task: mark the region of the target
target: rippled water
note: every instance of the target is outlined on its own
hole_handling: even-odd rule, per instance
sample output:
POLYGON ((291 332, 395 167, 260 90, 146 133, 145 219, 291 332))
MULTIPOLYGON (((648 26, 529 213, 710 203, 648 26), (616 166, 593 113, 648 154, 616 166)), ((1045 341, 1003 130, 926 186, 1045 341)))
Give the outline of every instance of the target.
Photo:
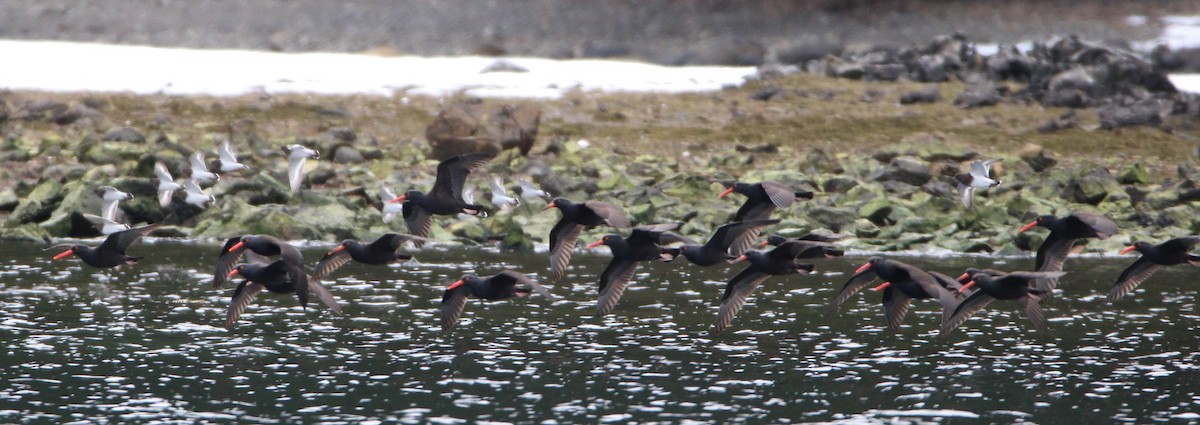
MULTIPOLYGON (((934 302, 918 301, 899 335, 885 331, 877 294, 866 291, 834 315, 825 306, 862 258, 844 258, 817 264, 825 275, 768 279, 724 335, 709 336, 724 279, 736 272, 722 267, 702 269, 681 262, 646 266, 609 318, 593 318, 595 282, 607 256, 577 254, 572 273, 552 290, 562 298, 553 303, 537 298, 488 303, 471 300, 458 329, 442 335, 436 315, 442 288, 468 270, 487 275, 509 267, 544 277, 548 265, 544 255, 462 249, 417 251, 419 263, 385 267, 345 266, 330 285, 347 313, 336 317, 324 308, 300 310, 293 296, 262 294, 232 332, 221 327, 231 290, 212 290, 207 281, 218 247, 160 243, 135 245, 130 253, 151 255, 134 269, 102 273, 73 261, 51 262, 41 246, 8 243, 0 251, 0 422, 135 421, 171 420, 221 422, 432 422, 659 423, 916 422, 971 419, 981 422, 1200 421, 1198 316, 1195 310, 1197 270, 1181 267, 1164 269, 1130 297, 1108 307, 1102 298, 1115 275, 1129 260, 1071 259, 1061 295, 1047 304, 1050 332, 1034 334, 1014 305, 999 302, 944 340, 935 336, 939 313, 934 302)), ((1030 267, 1031 259, 909 259, 904 261, 956 274, 965 266, 1030 267)), ((308 249, 305 256, 315 261, 324 250, 308 249)))

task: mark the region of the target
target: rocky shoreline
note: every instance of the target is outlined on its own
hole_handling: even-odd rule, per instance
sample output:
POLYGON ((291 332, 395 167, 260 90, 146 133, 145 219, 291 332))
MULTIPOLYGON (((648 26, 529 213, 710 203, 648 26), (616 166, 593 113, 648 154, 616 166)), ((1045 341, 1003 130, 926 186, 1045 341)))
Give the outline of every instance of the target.
MULTIPOLYGON (((532 106, 466 98, 253 95, 225 98, 0 92, 0 159, 2 239, 27 240, 98 235, 78 213, 98 211, 100 200, 90 192, 104 183, 135 195, 120 207, 128 222, 164 223, 157 236, 216 239, 254 232, 307 240, 368 239, 389 231, 403 231, 403 223, 383 224, 376 194, 384 181, 400 190, 431 185, 436 158, 462 151, 508 147, 479 174, 528 178, 554 194, 578 200, 597 198, 623 206, 637 223, 680 222, 680 233, 701 239, 731 216, 738 201, 716 199, 729 181, 779 180, 817 197, 776 215, 784 221, 770 232, 792 235, 812 231, 847 234, 843 244, 854 249, 1016 253, 1036 247, 1044 235, 1015 232, 1036 215, 1089 211, 1113 217, 1124 231, 1110 240, 1089 242, 1088 251, 1114 252, 1132 240, 1157 240, 1199 232, 1200 173, 1195 172, 1197 97, 1174 90, 1154 60, 1118 48, 1070 37, 1051 40, 1026 55, 1002 48, 997 55, 983 56, 964 36, 946 36, 908 49, 824 58, 799 67, 763 66, 756 81, 712 93, 670 95, 637 93, 576 93, 532 106), (206 210, 179 202, 164 210, 155 199, 154 163, 163 161, 175 176, 186 175, 186 157, 199 148, 214 158, 216 145, 229 139, 251 171, 225 177, 209 190, 218 201, 206 210), (959 204, 952 178, 973 158, 1002 158, 997 174, 1004 184, 978 193, 974 209, 959 204), (325 155, 311 167, 305 189, 292 195, 285 186, 286 161, 278 147, 297 142, 319 149, 325 155)), ((544 241, 558 216, 534 202, 489 218, 437 219, 432 239, 523 250, 544 241)), ((473 176, 472 183, 486 199, 488 176, 473 176)))

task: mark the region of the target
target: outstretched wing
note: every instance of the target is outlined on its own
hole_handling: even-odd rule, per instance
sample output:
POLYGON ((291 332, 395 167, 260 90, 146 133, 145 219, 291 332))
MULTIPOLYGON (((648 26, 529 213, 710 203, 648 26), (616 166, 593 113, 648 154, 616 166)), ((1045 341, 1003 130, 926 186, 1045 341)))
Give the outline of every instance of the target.
POLYGON ((546 298, 553 300, 554 296, 550 292, 540 285, 524 274, 507 270, 499 273, 490 279, 491 286, 502 287, 513 286, 526 289, 531 290, 546 298))
POLYGON ((220 161, 231 164, 234 164, 238 162, 237 156, 233 153, 230 143, 228 141, 224 141, 218 148, 218 152, 220 161))
POLYGON ((1134 262, 1124 270, 1114 283, 1113 286, 1107 295, 1107 303, 1112 303, 1120 299, 1133 290, 1155 273, 1161 266, 1150 261, 1144 256, 1134 262))
POLYGON ((306 276, 307 286, 308 291, 312 293, 336 314, 342 314, 342 309, 331 292, 325 286, 321 284, 320 280, 314 277, 306 276))
POLYGON ((724 293, 722 297, 716 323, 712 333, 718 333, 730 325, 737 314, 744 305, 749 295, 770 275, 756 271, 751 267, 747 267, 728 282, 724 293))
POLYGON ((298 155, 294 156, 289 155, 288 178, 290 191, 294 193, 298 191, 302 183, 303 177, 303 168, 308 158, 307 156, 298 155))
POLYGON ((705 244, 705 249, 714 252, 728 252, 730 247, 747 232, 754 231, 755 235, 751 240, 755 240, 763 227, 770 225, 778 224, 781 220, 774 219, 770 220, 753 220, 729 223, 721 226, 717 229, 713 235, 705 244))
POLYGON ((1102 215, 1080 212, 1075 212, 1068 216, 1066 220, 1076 220, 1088 226, 1095 232, 1098 239, 1106 239, 1116 234, 1119 230, 1118 226, 1110 219, 1102 215))
POLYGON ((1033 326, 1039 331, 1045 331, 1047 328, 1046 320, 1043 313, 1041 305, 1041 300, 1039 296, 1033 294, 1029 294, 1020 298, 1018 301, 1022 306, 1033 326))
POLYGON ((98 248, 99 250, 116 252, 124 254, 127 248, 135 241, 142 236, 153 231, 161 226, 161 223, 154 224, 122 231, 110 234, 98 248))
POLYGON ((779 208, 788 208, 795 202, 796 196, 796 192, 792 189, 779 182, 770 181, 760 183, 768 197, 775 206, 779 208))
POLYGON ((189 158, 189 162, 192 172, 193 176, 200 174, 207 173, 207 164, 205 164, 205 155, 201 151, 197 151, 189 158))
POLYGON ((959 183, 957 187, 959 193, 960 199, 967 208, 971 208, 974 194, 975 188, 970 186, 959 183))
POLYGON ((551 231, 549 236, 552 280, 556 281, 560 279, 565 272, 575 248, 578 239, 584 229, 583 225, 572 222, 564 217, 557 223, 551 231))
POLYGON ((213 276, 212 285, 214 289, 220 289, 226 280, 226 276, 231 272, 241 259, 244 253, 247 249, 243 246, 234 251, 230 252, 231 248, 241 241, 241 236, 237 236, 228 239, 221 249, 213 276))
POLYGON ((605 202, 592 200, 588 200, 582 204, 592 211, 592 212, 604 220, 606 224, 613 227, 624 228, 631 227, 631 222, 626 213, 620 208, 605 202))
POLYGON ((640 262, 622 260, 614 258, 601 274, 599 285, 599 297, 597 305, 597 316, 603 316, 608 314, 619 300, 636 271, 640 262))
POLYGON ((233 295, 227 314, 227 318, 225 324, 225 328, 232 328, 235 324, 241 315, 264 288, 264 286, 247 280, 238 285, 233 295))
POLYGON ((959 304, 952 314, 950 318, 943 323, 940 330, 939 335, 943 336, 947 335, 996 299, 988 294, 984 291, 980 290, 974 292, 959 304))
POLYGON ((455 327, 459 320, 464 310, 470 290, 465 285, 454 289, 444 291, 440 309, 441 323, 443 332, 449 331, 455 327))
MULTIPOLYGON (((1035 268, 1036 271, 1045 272, 1053 272, 1062 271, 1066 259, 1074 242, 1074 239, 1068 239, 1057 236, 1052 232, 1039 248, 1037 254, 1035 268)), ((1055 288, 1058 280, 1057 278, 1040 280, 1044 285, 1048 295, 1055 288)))
POLYGON ((831 305, 831 309, 836 309, 851 297, 866 287, 878 278, 877 274, 871 270, 866 270, 852 276, 844 285, 835 298, 831 305))
POLYGON ((409 241, 418 242, 422 242, 426 240, 424 237, 420 237, 408 234, 396 233, 388 233, 379 237, 368 245, 371 250, 386 251, 394 251, 400 248, 404 243, 409 241))
POLYGON ((908 295, 894 287, 889 287, 884 290, 882 304, 888 329, 893 332, 897 331, 902 325, 903 320, 911 306, 911 299, 908 295))
POLYGON ((423 245, 423 240, 428 237, 432 223, 432 215, 426 211, 415 203, 410 201, 403 202, 403 214, 409 234, 417 236, 422 238, 422 240, 413 240, 415 246, 419 247, 423 245))
POLYGON ((315 273, 311 276, 316 280, 322 280, 328 277, 335 271, 351 261, 352 259, 348 251, 343 250, 335 252, 329 252, 317 263, 315 273))
POLYGON ((457 156, 445 160, 438 164, 436 179, 430 193, 453 198, 462 202, 462 191, 469 173, 494 158, 494 154, 488 153, 470 153, 457 156))

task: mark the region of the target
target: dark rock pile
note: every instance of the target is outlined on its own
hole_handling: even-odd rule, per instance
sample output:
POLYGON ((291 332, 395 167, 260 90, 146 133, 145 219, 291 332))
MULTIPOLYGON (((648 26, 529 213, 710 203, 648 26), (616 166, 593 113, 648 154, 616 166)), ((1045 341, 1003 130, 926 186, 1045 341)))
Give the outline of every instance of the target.
MULTIPOLYGON (((967 86, 952 99, 955 105, 964 108, 988 107, 1002 102, 1035 103, 1048 107, 1093 108, 1099 115, 1102 129, 1141 125, 1161 125, 1164 116, 1175 114, 1200 114, 1200 103, 1194 95, 1179 92, 1169 80, 1161 60, 1124 48, 1086 40, 1073 36, 1038 42, 1025 52, 1014 46, 1002 46, 992 55, 980 54, 976 45, 960 33, 938 37, 923 45, 897 49, 882 48, 825 57, 807 62, 804 67, 808 72, 839 78, 891 81, 899 79, 921 82, 961 81, 967 86)), ((936 87, 902 96, 904 104, 937 102, 941 99, 936 87)), ((1047 123, 1045 130, 1054 131, 1064 127, 1047 123)))

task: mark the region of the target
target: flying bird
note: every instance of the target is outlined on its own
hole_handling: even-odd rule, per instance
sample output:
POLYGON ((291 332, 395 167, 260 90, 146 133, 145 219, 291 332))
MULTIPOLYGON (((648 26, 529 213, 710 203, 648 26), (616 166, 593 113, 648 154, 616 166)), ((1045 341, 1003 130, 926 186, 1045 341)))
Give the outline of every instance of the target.
POLYGON ((1144 241, 1137 241, 1120 252, 1125 254, 1135 250, 1143 255, 1126 268, 1116 280, 1107 296, 1107 302, 1111 304, 1126 295, 1164 266, 1171 266, 1185 264, 1195 267, 1200 266, 1200 257, 1189 252, 1200 240, 1200 236, 1194 235, 1173 238, 1157 245, 1153 245, 1144 241))
POLYGON ((99 216, 94 215, 92 214, 84 213, 81 215, 98 228, 102 234, 107 235, 130 229, 129 224, 121 223, 99 216))
POLYGON ((232 328, 245 310, 263 289, 280 294, 295 294, 302 307, 306 308, 309 294, 314 295, 338 315, 342 313, 341 308, 332 294, 317 279, 306 276, 302 279, 297 279, 292 266, 285 260, 281 259, 269 263, 257 262, 238 264, 227 274, 226 279, 241 275, 246 279, 236 287, 232 296, 225 324, 225 328, 232 328))
POLYGON ((133 199, 133 195, 119 190, 112 186, 100 186, 92 192, 102 199, 102 204, 100 216, 108 220, 117 222, 117 213, 120 201, 133 199))
POLYGON ((184 186, 175 182, 173 177, 165 165, 160 162, 156 162, 154 170, 159 182, 157 187, 158 197, 161 206, 165 208, 170 205, 174 193, 179 190, 183 190, 184 186))
POLYGON ((624 211, 617 207, 601 201, 589 200, 582 203, 575 203, 563 197, 553 199, 542 211, 555 208, 562 212, 562 217, 551 230, 549 236, 549 251, 551 259, 551 270, 553 282, 559 280, 565 272, 579 237, 583 231, 601 225, 606 225, 619 228, 626 228, 631 226, 630 220, 624 211))
POLYGON ((944 336, 951 332, 994 300, 1016 300, 1021 304, 1033 326, 1039 331, 1046 330, 1046 322, 1041 307, 1041 296, 1045 293, 1037 288, 1037 281, 1060 278, 1066 272, 1009 272, 996 277, 984 271, 978 271, 971 276, 971 280, 957 291, 962 292, 978 285, 979 290, 972 293, 955 308, 950 319, 942 324, 939 335, 944 336))
POLYGON ((381 210, 383 223, 389 223, 394 220, 397 214, 401 214, 403 211, 403 204, 399 203, 394 203, 388 202, 397 197, 393 190, 391 185, 387 183, 382 183, 379 194, 382 204, 381 210))
POLYGON ((975 189, 985 189, 999 185, 1002 181, 991 178, 990 174, 992 165, 1000 161, 1000 159, 992 160, 977 160, 972 162, 968 173, 963 173, 957 174, 954 178, 957 182, 957 186, 961 201, 967 208, 971 207, 975 189))
POLYGON ((284 147, 283 150, 288 156, 288 179, 291 192, 294 193, 299 190, 303 179, 304 167, 305 162, 309 159, 320 159, 320 153, 316 150, 311 149, 299 144, 292 144, 284 147))
POLYGON ((519 187, 521 190, 521 197, 527 200, 539 199, 545 201, 551 198, 550 194, 539 188, 531 182, 523 178, 517 180, 519 187))
MULTIPOLYGON (((732 221, 745 221, 769 219, 776 208, 789 208, 796 200, 813 199, 813 192, 803 191, 797 192, 782 183, 773 181, 766 181, 758 183, 735 182, 718 196, 723 198, 731 193, 739 193, 746 196, 746 200, 736 213, 732 221)), ((730 253, 735 256, 743 253, 752 246, 759 235, 758 228, 743 233, 731 246, 730 253)))
POLYGON ((496 206, 501 208, 502 211, 509 211, 512 206, 520 205, 520 200, 514 197, 509 196, 501 181, 500 177, 494 175, 490 182, 491 194, 491 203, 496 206))
POLYGON ((702 245, 696 242, 685 242, 680 248, 681 254, 691 263, 701 266, 710 266, 723 263, 731 263, 739 257, 728 253, 732 244, 748 231, 757 230, 770 225, 778 224, 781 220, 751 220, 747 221, 728 223, 717 228, 717 229, 707 242, 702 245))
POLYGON ((197 150, 190 158, 191 176, 189 177, 199 183, 205 183, 217 181, 219 180, 219 175, 208 171, 208 167, 205 161, 205 154, 197 150))
POLYGON ((411 235, 392 233, 387 233, 369 243, 363 243, 350 239, 345 240, 331 250, 318 262, 314 276, 318 279, 323 279, 352 260, 360 263, 374 265, 383 265, 410 260, 413 256, 396 252, 405 242, 423 239, 411 235))
POLYGON ((239 162, 235 153, 233 152, 229 141, 225 141, 218 147, 219 161, 219 170, 223 173, 245 170, 249 170, 249 167, 239 162))
POLYGON ((202 208, 206 208, 208 203, 215 202, 215 197, 204 192, 203 190, 194 179, 188 179, 183 185, 186 193, 185 202, 186 203, 202 208))
POLYGON ((600 275, 599 286, 599 299, 597 305, 597 316, 603 316, 611 311, 622 295, 641 262, 656 260, 667 262, 673 260, 678 252, 678 248, 664 248, 659 245, 682 241, 678 235, 670 232, 678 225, 672 224, 642 225, 633 228, 629 237, 623 237, 613 234, 605 235, 599 240, 588 245, 588 249, 603 245, 609 246, 613 255, 612 259, 600 275))
POLYGON ((806 275, 814 271, 814 266, 810 264, 797 264, 794 260, 810 247, 799 241, 787 241, 768 251, 748 251, 737 258, 736 262, 748 261, 748 266, 728 281, 721 299, 717 320, 712 333, 718 333, 730 325, 750 294, 766 279, 773 275, 788 275, 795 274, 806 275))
POLYGON ((443 331, 449 331, 455 327, 463 312, 468 296, 494 301, 517 297, 525 297, 534 292, 553 301, 553 296, 543 287, 525 275, 511 271, 504 271, 492 276, 484 278, 473 275, 466 275, 449 285, 444 292, 440 308, 441 322, 443 331))
MULTIPOLYGON (((410 234, 424 238, 429 236, 433 215, 450 215, 467 214, 481 216, 488 215, 483 206, 466 202, 462 195, 468 174, 493 158, 495 154, 485 153, 470 153, 449 158, 439 163, 435 183, 428 193, 410 189, 402 195, 387 201, 391 203, 403 202, 403 215, 410 234)), ((419 247, 422 241, 414 241, 419 247)))
POLYGON ((100 245, 94 248, 83 245, 72 245, 66 250, 54 256, 53 260, 59 260, 74 255, 78 256, 85 264, 97 268, 110 268, 136 264, 142 257, 127 256, 126 251, 130 245, 144 235, 158 228, 162 224, 152 224, 145 226, 126 230, 110 234, 100 245))
MULTIPOLYGON (((1076 212, 1061 218, 1051 215, 1043 215, 1038 217, 1033 221, 1020 228, 1019 232, 1024 232, 1036 227, 1043 227, 1049 229, 1050 233, 1039 247, 1036 256, 1035 271, 1044 272, 1052 272, 1063 271, 1063 266, 1076 240, 1084 238, 1097 238, 1103 240, 1115 235, 1119 230, 1116 224, 1111 220, 1101 215, 1080 212, 1076 212)), ((1050 297, 1057 283, 1057 277, 1038 280, 1039 285, 1044 285, 1037 289, 1046 293, 1046 297, 1050 297)))

